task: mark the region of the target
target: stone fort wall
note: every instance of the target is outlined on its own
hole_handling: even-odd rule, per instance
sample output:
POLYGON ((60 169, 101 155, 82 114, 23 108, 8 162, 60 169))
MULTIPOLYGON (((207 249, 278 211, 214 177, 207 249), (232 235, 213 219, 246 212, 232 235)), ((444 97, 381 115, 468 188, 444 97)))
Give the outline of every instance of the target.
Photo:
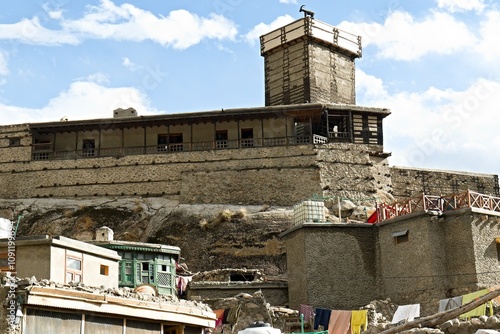
POLYGON ((470 190, 485 194, 496 196, 500 196, 498 175, 452 171, 436 170, 419 168, 393 167, 391 169, 393 193, 396 199, 414 198, 422 195, 422 193, 433 195, 444 195, 464 192, 470 190))
POLYGON ((389 167, 387 159, 372 153, 383 150, 380 146, 340 143, 278 147, 259 147, 240 149, 186 152, 79 159, 31 161, 31 139, 27 125, 2 126, 0 134, 0 182, 5 186, 0 189, 0 198, 69 198, 115 196, 161 196, 187 203, 210 203, 292 205, 315 195, 329 197, 365 198, 377 196, 381 193, 393 193, 396 199, 420 196, 422 192, 430 194, 447 194, 469 190, 498 195, 498 177, 494 175, 441 171, 398 167, 389 167), (19 138, 19 144, 12 146, 11 138, 19 138))

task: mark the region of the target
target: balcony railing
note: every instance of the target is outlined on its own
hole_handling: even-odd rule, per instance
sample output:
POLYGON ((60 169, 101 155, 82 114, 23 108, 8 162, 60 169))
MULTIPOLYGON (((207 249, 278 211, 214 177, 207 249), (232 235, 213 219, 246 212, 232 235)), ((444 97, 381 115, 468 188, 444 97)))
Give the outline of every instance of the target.
POLYGON ((419 197, 397 202, 392 204, 381 204, 377 209, 377 221, 379 222, 417 212, 435 212, 437 215, 443 212, 466 208, 475 208, 493 211, 500 212, 500 198, 471 191, 466 191, 468 192, 443 196, 423 195, 419 197))
POLYGON ((179 143, 163 144, 148 146, 118 147, 110 148, 100 148, 58 151, 52 150, 52 144, 34 144, 32 147, 32 160, 52 160, 75 159, 80 159, 100 157, 116 157, 149 154, 161 154, 173 152, 185 152, 214 150, 262 147, 288 146, 308 144, 323 144, 329 142, 328 138, 316 135, 311 136, 301 136, 270 138, 249 138, 237 140, 220 140, 208 142, 179 143))

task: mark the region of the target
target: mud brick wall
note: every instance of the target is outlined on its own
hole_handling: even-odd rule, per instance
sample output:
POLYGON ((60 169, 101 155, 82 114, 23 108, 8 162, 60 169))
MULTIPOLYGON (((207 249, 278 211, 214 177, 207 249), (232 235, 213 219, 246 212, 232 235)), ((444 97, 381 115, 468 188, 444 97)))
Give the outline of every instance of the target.
POLYGON ((423 193, 431 195, 444 195, 464 192, 470 190, 485 194, 500 196, 498 175, 488 174, 474 173, 413 168, 397 167, 391 167, 393 193, 396 199, 403 199, 421 196, 423 193))

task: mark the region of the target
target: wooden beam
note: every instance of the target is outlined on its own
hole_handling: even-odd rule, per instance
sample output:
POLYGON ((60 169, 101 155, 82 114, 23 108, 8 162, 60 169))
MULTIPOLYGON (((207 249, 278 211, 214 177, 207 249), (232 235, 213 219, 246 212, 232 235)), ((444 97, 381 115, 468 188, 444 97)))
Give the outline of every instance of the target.
POLYGON ((398 333, 414 328, 422 328, 420 327, 432 328, 445 322, 452 319, 456 318, 462 314, 466 313, 495 298, 495 297, 500 296, 500 289, 496 289, 481 297, 469 303, 448 311, 442 312, 429 316, 421 318, 389 329, 381 332, 378 334, 389 334, 398 333))

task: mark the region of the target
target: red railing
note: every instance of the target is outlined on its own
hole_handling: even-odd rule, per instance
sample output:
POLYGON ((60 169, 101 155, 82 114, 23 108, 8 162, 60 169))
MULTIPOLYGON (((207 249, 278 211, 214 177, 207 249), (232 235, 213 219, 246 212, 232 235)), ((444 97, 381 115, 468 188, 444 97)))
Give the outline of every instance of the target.
POLYGON ((500 198, 471 191, 466 191, 468 192, 443 196, 423 195, 417 198, 410 199, 390 204, 385 203, 378 205, 377 212, 377 222, 379 222, 417 212, 434 212, 438 214, 443 212, 466 208, 477 208, 492 211, 500 212, 500 198))

